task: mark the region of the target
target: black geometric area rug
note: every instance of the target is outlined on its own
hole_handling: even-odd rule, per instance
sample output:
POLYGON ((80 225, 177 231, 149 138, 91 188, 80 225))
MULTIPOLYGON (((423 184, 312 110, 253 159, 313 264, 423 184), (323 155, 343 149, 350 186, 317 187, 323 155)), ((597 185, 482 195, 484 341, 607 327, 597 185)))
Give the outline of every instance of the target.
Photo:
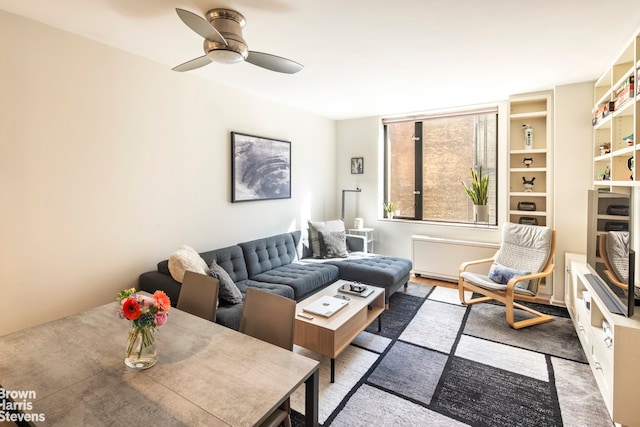
MULTIPOLYGON (((613 426, 566 309, 551 306, 555 321, 519 330, 512 329, 506 324, 504 307, 494 304, 460 305, 456 289, 411 283, 408 292, 397 291, 390 298, 390 309, 382 314, 382 332, 375 321, 336 360, 336 383, 329 382, 329 359, 308 353, 303 349, 294 350, 321 361, 320 374, 319 423, 323 426, 389 426, 393 425, 456 426, 613 426)), ((304 426, 304 386, 292 396, 292 425, 304 426)))

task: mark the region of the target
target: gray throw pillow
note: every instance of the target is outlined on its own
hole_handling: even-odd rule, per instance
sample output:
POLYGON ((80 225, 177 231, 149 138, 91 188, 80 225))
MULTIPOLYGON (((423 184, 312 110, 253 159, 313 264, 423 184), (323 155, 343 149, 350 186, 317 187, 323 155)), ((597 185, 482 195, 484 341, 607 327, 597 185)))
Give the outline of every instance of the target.
POLYGON ((337 232, 341 231, 345 232, 345 228, 343 220, 319 221, 314 221, 308 220, 309 234, 309 242, 312 249, 314 258, 321 258, 322 256, 320 248, 319 232, 337 232))
POLYGON ((348 252, 346 246, 346 235, 344 231, 321 231, 318 233, 319 237, 320 249, 322 258, 343 258, 348 257, 348 252))
POLYGON ((219 288, 219 298, 233 304, 237 304, 242 302, 242 294, 227 272, 214 260, 210 266, 210 271, 212 276, 218 279, 220 283, 219 288))

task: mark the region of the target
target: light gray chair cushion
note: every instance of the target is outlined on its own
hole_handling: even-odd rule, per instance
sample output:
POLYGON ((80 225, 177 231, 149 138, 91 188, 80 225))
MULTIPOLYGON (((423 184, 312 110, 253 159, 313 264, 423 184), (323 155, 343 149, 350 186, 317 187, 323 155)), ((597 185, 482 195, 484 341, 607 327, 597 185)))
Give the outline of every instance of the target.
MULTIPOLYGON (((464 279, 466 281, 487 289, 501 291, 505 291, 508 285, 504 284, 498 283, 492 280, 486 275, 476 273, 468 272, 464 272, 460 274, 464 279)), ((528 287, 520 287, 516 286, 514 289, 515 292, 520 294, 533 296, 535 293, 529 290, 528 287)))
POLYGON ((496 258, 496 262, 515 269, 536 272, 541 271, 548 259, 549 253, 551 249, 552 230, 547 227, 510 223, 507 223, 503 225, 502 244, 496 258))

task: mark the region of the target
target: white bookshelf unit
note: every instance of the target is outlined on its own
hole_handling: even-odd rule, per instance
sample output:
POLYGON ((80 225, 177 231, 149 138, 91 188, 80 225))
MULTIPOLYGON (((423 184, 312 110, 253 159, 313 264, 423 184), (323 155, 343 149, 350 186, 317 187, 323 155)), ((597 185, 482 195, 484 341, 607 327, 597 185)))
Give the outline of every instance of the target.
POLYGON ((640 426, 640 405, 637 400, 640 381, 640 314, 636 313, 632 318, 610 313, 585 276, 590 273, 586 266, 586 256, 567 253, 565 257, 566 274, 565 281, 565 302, 580 341, 609 413, 614 422, 627 427, 640 426))
POLYGON ((637 82, 640 65, 640 34, 634 37, 627 45, 623 47, 622 52, 611 65, 597 80, 594 87, 594 101, 592 122, 593 128, 593 187, 612 191, 616 187, 626 187, 637 186, 640 181, 635 163, 636 154, 640 147, 635 141, 635 137, 640 129, 640 124, 638 106, 638 86, 637 82))
POLYGON ((538 93, 511 96, 509 102, 509 221, 515 223, 524 222, 553 227, 552 211, 553 169, 553 122, 553 99, 552 92, 542 92, 538 93), (533 134, 531 146, 525 142, 525 126, 530 126, 533 134), (533 188, 525 188, 523 177, 528 181, 533 180, 533 188), (530 209, 525 209, 523 205, 528 205, 530 209))

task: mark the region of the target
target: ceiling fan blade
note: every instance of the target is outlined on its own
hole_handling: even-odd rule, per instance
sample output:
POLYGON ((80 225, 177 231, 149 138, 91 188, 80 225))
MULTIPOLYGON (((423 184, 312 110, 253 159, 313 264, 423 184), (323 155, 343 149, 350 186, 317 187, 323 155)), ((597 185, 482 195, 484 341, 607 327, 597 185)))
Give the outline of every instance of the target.
POLYGON ((228 47, 228 44, 224 37, 208 22, 203 18, 193 13, 183 9, 176 8, 176 11, 181 20, 190 28, 199 35, 208 40, 222 43, 228 47))
POLYGON ((172 70, 181 72, 188 71, 202 67, 211 63, 212 61, 205 55, 191 60, 172 68, 172 70))
POLYGON ((294 61, 274 55, 260 52, 250 51, 246 60, 246 61, 263 68, 273 71, 282 73, 293 74, 305 68, 300 64, 294 61))

